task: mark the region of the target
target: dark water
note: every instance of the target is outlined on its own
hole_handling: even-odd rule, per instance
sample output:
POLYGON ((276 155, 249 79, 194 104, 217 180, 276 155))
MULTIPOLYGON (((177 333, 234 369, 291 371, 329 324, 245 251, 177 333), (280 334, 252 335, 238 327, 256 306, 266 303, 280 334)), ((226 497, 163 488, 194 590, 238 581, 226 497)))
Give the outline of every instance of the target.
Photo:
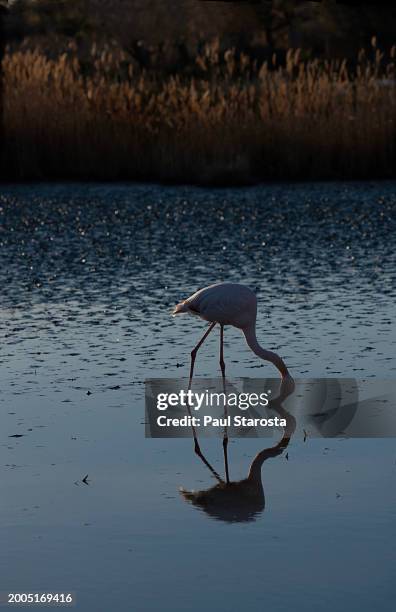
MULTIPOLYGON (((3 591, 76 591, 79 609, 86 611, 217 610, 321 610, 391 611, 394 599, 396 450, 394 440, 303 440, 300 434, 291 439, 287 456, 274 457, 262 468, 267 507, 253 522, 237 524, 215 520, 180 497, 178 487, 205 489, 214 481, 194 454, 190 440, 145 440, 144 435, 144 378, 187 376, 189 351, 203 332, 201 321, 168 316, 173 305, 200 287, 221 279, 244 282, 257 290, 259 302, 258 336, 264 346, 279 351, 296 377, 329 376, 395 378, 395 266, 396 184, 375 184, 291 185, 220 191, 150 186, 48 186, 2 187, 0 205, 1 361, 0 530, 0 572, 3 591)), ((238 331, 226 329, 226 363, 229 376, 267 376, 275 373, 251 355, 238 331)), ((236 440, 230 444, 231 478, 245 477, 251 459, 260 448, 260 440, 236 440)), ((218 375, 218 337, 214 333, 198 358, 197 375, 218 375)), ((206 439, 203 445, 215 468, 222 471, 221 443, 206 439)))

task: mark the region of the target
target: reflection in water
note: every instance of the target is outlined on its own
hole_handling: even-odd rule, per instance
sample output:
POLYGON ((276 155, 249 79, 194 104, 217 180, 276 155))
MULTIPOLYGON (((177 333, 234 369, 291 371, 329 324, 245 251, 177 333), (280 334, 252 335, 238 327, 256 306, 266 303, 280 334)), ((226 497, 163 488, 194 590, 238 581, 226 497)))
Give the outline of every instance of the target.
POLYGON ((189 491, 181 488, 180 491, 185 500, 190 502, 208 514, 212 518, 228 522, 243 522, 254 521, 265 508, 265 497, 261 473, 263 464, 267 459, 281 455, 288 445, 296 427, 296 419, 284 409, 282 403, 294 392, 294 383, 289 379, 283 379, 280 388, 279 395, 271 401, 270 406, 282 419, 286 419, 286 425, 284 429, 282 438, 275 446, 261 450, 253 460, 250 466, 247 478, 236 482, 225 482, 211 467, 200 451, 198 455, 219 481, 217 485, 205 490, 189 491))

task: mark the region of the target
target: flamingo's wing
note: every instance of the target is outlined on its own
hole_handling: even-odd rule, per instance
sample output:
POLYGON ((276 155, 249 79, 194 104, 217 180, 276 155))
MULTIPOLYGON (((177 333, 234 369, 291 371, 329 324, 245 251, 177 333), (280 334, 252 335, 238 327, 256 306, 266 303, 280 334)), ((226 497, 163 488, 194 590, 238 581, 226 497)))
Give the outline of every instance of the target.
POLYGON ((228 283, 221 283, 203 289, 195 293, 183 303, 182 311, 188 311, 193 314, 197 314, 208 321, 232 325, 239 327, 246 322, 246 314, 251 318, 256 316, 256 296, 252 291, 243 285, 228 283))

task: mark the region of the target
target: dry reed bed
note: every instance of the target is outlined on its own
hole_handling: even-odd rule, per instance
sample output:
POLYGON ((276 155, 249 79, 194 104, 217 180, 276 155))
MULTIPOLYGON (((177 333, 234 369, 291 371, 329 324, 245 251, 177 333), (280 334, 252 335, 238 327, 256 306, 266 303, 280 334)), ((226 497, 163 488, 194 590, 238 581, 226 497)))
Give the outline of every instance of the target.
POLYGON ((213 41, 196 60, 197 76, 180 75, 171 77, 145 71, 132 63, 122 51, 92 48, 90 61, 81 62, 74 49, 56 58, 50 58, 40 51, 18 50, 7 53, 3 61, 5 133, 7 154, 3 170, 10 179, 124 179, 211 182, 245 182, 270 179, 382 178, 396 176, 395 143, 396 127, 395 48, 386 59, 374 48, 369 60, 362 51, 352 75, 346 62, 301 61, 299 49, 288 51, 286 66, 257 66, 251 59, 232 50, 221 54, 218 41, 213 41))

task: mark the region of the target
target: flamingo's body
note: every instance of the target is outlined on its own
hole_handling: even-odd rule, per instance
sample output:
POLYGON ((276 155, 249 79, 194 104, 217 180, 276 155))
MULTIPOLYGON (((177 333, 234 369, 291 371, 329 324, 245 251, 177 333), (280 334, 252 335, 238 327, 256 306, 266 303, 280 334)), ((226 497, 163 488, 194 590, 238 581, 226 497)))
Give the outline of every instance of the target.
POLYGON ((234 283, 218 283, 201 289, 175 307, 174 314, 189 313, 198 316, 211 323, 215 322, 221 325, 230 325, 242 329, 256 322, 257 308, 257 300, 255 294, 246 286, 234 283))

